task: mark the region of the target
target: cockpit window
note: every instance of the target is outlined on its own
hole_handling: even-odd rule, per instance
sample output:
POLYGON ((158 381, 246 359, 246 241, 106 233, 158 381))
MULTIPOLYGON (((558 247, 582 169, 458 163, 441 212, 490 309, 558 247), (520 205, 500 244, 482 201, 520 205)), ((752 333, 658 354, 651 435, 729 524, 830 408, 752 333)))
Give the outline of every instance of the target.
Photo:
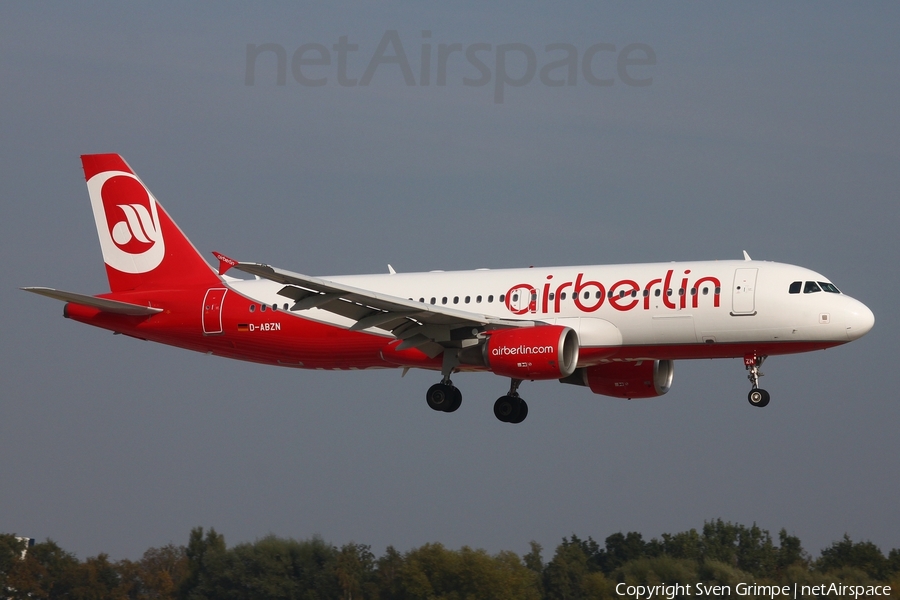
POLYGON ((823 291, 819 287, 816 282, 810 281, 806 281, 804 288, 804 294, 814 293, 823 291))
POLYGON ((802 282, 801 281, 791 282, 789 289, 789 293, 792 294, 799 294, 801 291, 802 286, 802 282))
POLYGON ((823 291, 831 293, 841 293, 839 289, 831 283, 825 282, 818 282, 818 286, 819 285, 823 291))

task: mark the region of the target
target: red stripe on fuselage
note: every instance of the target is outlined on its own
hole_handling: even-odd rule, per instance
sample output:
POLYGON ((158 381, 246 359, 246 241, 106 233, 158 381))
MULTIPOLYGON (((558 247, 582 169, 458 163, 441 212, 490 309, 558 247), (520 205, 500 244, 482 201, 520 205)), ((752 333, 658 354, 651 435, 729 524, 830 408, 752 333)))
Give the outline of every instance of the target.
MULTIPOLYGON (((357 369, 406 366, 425 368, 440 368, 441 358, 430 359, 414 348, 397 354, 393 349, 399 342, 390 337, 352 331, 333 325, 316 321, 282 310, 261 310, 261 305, 237 293, 228 294, 222 314, 223 334, 204 335, 201 309, 207 287, 189 289, 153 291, 151 303, 139 293, 106 294, 102 297, 162 308, 163 312, 150 316, 129 316, 107 313, 95 308, 71 303, 66 305, 65 315, 74 320, 135 337, 204 353, 265 364, 315 369, 357 369)), ((824 349, 842 344, 834 341, 785 341, 781 342, 760 342, 647 345, 596 348, 584 347, 580 349, 579 367, 610 361, 644 359, 692 359, 739 358, 751 353, 762 355, 790 354, 824 349)), ((464 367, 464 370, 484 370, 480 368, 464 367)))

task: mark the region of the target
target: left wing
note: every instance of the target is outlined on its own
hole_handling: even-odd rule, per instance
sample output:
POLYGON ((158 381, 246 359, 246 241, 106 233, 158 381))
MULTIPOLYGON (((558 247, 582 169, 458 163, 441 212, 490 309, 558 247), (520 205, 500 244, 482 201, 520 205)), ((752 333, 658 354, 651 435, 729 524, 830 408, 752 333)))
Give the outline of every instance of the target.
POLYGON ((503 328, 536 326, 539 322, 527 320, 508 320, 477 313, 424 303, 355 287, 332 281, 291 272, 262 264, 238 262, 214 252, 221 264, 220 275, 232 267, 244 272, 286 285, 277 293, 294 301, 291 312, 318 308, 356 321, 349 329, 354 331, 375 328, 391 332, 396 338, 404 340, 396 349, 417 348, 433 358, 449 347, 461 348, 469 345, 487 330, 503 328))

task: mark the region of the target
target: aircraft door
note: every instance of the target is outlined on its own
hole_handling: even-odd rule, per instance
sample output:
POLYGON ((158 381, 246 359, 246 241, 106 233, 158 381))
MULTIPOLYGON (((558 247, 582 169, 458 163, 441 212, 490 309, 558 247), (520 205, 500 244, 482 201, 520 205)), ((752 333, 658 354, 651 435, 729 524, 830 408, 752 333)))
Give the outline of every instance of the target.
POLYGON ((202 324, 204 335, 213 335, 223 333, 222 316, 222 310, 224 298, 227 292, 227 288, 210 288, 206 293, 203 304, 202 324))
POLYGON ((755 314, 755 293, 756 281, 758 272, 758 268, 738 268, 735 272, 732 294, 732 315, 751 315, 755 314))
POLYGON ((508 292, 508 296, 505 300, 506 304, 513 313, 518 315, 537 312, 537 291, 527 285, 523 285, 512 289, 508 292))

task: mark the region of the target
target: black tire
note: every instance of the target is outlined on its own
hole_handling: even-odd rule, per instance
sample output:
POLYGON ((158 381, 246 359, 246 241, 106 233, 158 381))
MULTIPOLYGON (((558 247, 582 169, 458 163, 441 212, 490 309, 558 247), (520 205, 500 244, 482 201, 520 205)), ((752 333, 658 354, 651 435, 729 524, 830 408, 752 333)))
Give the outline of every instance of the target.
POLYGON ((519 399, 509 396, 502 396, 494 403, 494 413, 496 418, 502 422, 511 422, 511 420, 516 414, 516 401, 519 399))
POLYGON ((528 414, 528 406, 526 402, 521 399, 517 399, 519 400, 515 417, 508 422, 515 424, 520 423, 524 421, 528 414))
POLYGON ((426 394, 426 400, 429 407, 436 411, 444 412, 453 403, 453 387, 440 383, 430 386, 426 394))
POLYGON ((750 391, 748 395, 748 400, 751 405, 757 407, 764 407, 768 405, 770 400, 770 396, 768 392, 762 389, 757 388, 750 391))
POLYGON ((443 410, 449 414, 455 411, 461 406, 462 399, 462 395, 460 390, 454 386, 450 389, 452 389, 451 400, 448 406, 443 410))

